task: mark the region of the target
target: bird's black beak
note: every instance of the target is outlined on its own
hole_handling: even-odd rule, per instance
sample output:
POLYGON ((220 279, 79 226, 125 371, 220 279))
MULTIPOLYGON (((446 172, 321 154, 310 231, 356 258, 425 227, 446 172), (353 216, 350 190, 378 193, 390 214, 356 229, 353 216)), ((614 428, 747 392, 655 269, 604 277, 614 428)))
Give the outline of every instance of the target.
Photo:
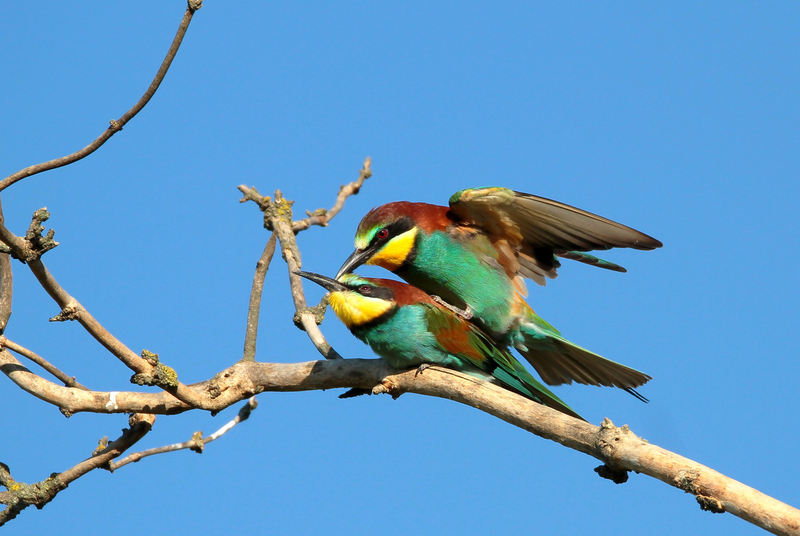
POLYGON ((327 290, 331 292, 343 291, 348 290, 343 284, 329 277, 314 273, 299 271, 295 271, 294 273, 318 284, 327 290))
POLYGON ((356 249, 347 259, 339 270, 336 275, 336 279, 338 279, 343 275, 351 272, 358 267, 364 264, 374 253, 374 247, 369 247, 363 250, 356 249))

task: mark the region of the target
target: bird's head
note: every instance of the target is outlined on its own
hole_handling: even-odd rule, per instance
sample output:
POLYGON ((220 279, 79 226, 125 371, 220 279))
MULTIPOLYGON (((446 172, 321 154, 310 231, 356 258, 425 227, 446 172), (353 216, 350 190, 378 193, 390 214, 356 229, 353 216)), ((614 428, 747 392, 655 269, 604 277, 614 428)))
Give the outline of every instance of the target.
POLYGON ((396 309, 395 293, 391 285, 396 282, 379 279, 365 278, 349 273, 342 276, 337 280, 314 273, 298 271, 297 274, 318 284, 330 292, 329 302, 336 315, 350 329, 360 327, 376 321, 389 315, 396 309))
POLYGON ((337 275, 337 279, 363 264, 380 266, 394 272, 406 264, 413 262, 415 255, 420 230, 429 233, 438 228, 445 228, 449 222, 446 215, 448 208, 421 203, 401 202, 393 202, 374 208, 364 216, 358 227, 355 238, 355 250, 341 267, 337 275))

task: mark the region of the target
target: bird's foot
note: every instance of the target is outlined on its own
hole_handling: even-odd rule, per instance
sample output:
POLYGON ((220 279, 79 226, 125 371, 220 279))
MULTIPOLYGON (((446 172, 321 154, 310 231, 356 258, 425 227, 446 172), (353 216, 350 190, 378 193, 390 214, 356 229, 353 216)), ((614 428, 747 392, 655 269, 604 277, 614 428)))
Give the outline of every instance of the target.
POLYGON ((437 303, 448 309, 466 320, 471 320, 473 317, 473 313, 468 304, 466 309, 461 309, 446 302, 440 297, 436 295, 431 295, 432 299, 437 303))
POLYGON ((425 370, 433 365, 426 363, 422 363, 424 364, 419 365, 415 373, 415 378, 425 370))

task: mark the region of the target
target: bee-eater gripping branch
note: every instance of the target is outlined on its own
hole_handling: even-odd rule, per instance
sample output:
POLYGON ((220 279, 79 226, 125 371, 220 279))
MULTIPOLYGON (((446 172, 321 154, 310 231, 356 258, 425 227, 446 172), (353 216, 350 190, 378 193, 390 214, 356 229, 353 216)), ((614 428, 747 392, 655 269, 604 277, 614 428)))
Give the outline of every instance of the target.
POLYGON ((498 343, 517 348, 549 385, 577 382, 592 385, 614 386, 631 391, 651 379, 648 375, 600 356, 568 341, 552 326, 536 314, 522 298, 527 295, 524 279, 529 278, 541 284, 557 275, 558 257, 567 258, 608 269, 625 272, 624 268, 584 252, 622 247, 651 250, 662 246, 661 242, 645 234, 610 220, 559 202, 502 188, 463 189, 452 196, 447 207, 422 203, 394 202, 372 209, 360 222, 355 239, 356 249, 340 269, 337 279, 362 264, 382 266, 425 292, 439 297, 479 325, 498 343))
POLYGON ((335 313, 355 336, 368 345, 392 366, 400 370, 427 364, 442 365, 500 385, 523 396, 574 417, 582 419, 579 415, 531 375, 510 353, 507 348, 496 344, 475 325, 433 300, 428 294, 408 284, 391 280, 360 277, 354 274, 346 274, 338 281, 315 273, 295 272, 300 275, 319 284, 330 292, 329 302, 335 313))

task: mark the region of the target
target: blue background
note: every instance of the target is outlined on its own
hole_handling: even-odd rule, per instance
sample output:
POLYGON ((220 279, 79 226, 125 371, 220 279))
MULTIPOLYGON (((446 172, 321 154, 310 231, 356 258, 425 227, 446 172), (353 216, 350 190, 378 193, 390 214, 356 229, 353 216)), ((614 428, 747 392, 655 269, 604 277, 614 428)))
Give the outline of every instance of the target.
MULTIPOLYGON (((2 193, 7 226, 23 235, 34 210, 47 205, 60 246, 43 259, 58 281, 131 349, 156 351, 188 383, 206 379, 240 359, 253 269, 268 236, 255 204, 238 204, 240 183, 295 200, 296 215, 333 204, 339 185, 354 180, 366 155, 373 158, 374 175, 327 229, 314 228, 298 236, 305 269, 332 275, 351 251, 354 228, 369 207, 402 199, 444 204, 453 191, 494 184, 554 198, 639 228, 665 242, 657 252, 611 251, 604 256, 629 268, 623 275, 568 262, 545 289, 529 283, 533 308, 576 343, 649 373, 655 379, 640 391, 652 401, 646 406, 621 391, 581 386, 557 387, 556 393, 595 424, 607 417, 644 437, 796 506, 800 504, 797 331, 798 158, 800 57, 800 5, 795 2, 602 3, 350 2, 209 2, 197 13, 172 69, 150 105, 99 151, 74 165, 24 180, 2 193)), ((620 487, 595 476, 596 461, 457 403, 411 395, 337 400, 338 392, 264 393, 251 420, 208 447, 202 456, 186 451, 150 458, 112 474, 98 470, 74 483, 41 511, 25 510, 5 531, 32 534, 57 526, 60 534, 205 532, 441 534, 761 534, 738 517, 701 512, 691 495, 639 474, 620 487)), ((6 2, 0 5, 0 176, 74 151, 89 143, 142 96, 168 48, 185 7, 181 2, 6 2)), ((81 414, 69 418, 0 377, 0 458, 20 481, 36 482, 87 457, 104 434, 116 438, 127 417, 81 414)), ((25 267, 15 262, 14 314, 6 334, 97 390, 128 390, 130 373, 74 323, 48 323, 58 310, 25 267)), ((276 256, 267 278, 258 349, 260 361, 299 362, 320 356, 294 325, 285 264, 276 256)), ((235 415, 234 407, 213 418, 201 412, 160 418, 139 449, 186 440, 197 429, 209 434, 235 415)), ((335 348, 348 358, 374 355, 330 315, 322 327, 335 348)), ((308 284, 309 301, 316 303, 323 291, 308 284)))

